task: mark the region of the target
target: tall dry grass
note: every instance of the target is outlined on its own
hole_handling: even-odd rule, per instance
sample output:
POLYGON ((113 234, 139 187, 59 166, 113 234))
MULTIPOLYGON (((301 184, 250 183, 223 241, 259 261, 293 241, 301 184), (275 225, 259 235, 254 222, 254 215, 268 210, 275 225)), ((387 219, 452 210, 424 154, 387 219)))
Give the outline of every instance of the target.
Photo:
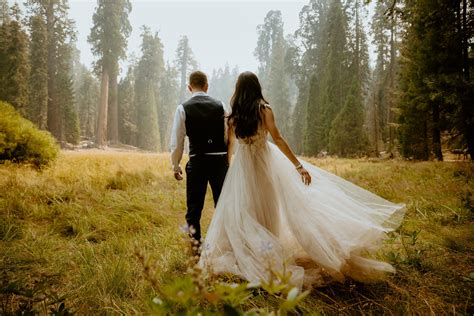
MULTIPOLYGON (((125 153, 93 151, 89 152, 62 152, 56 164, 43 171, 13 164, 0 165, 0 273, 2 277, 0 304, 3 313, 10 312, 21 306, 46 313, 63 302, 68 309, 84 314, 99 313, 143 313, 147 311, 146 303, 154 294, 152 289, 143 279, 142 268, 134 256, 135 251, 148 254, 156 266, 156 279, 164 283, 185 273, 187 255, 183 250, 178 226, 184 222, 185 204, 185 185, 172 179, 168 154, 125 153)), ((410 162, 396 161, 374 162, 364 160, 330 159, 309 160, 315 164, 393 201, 408 203, 408 212, 402 227, 382 249, 379 255, 397 267, 397 273, 378 284, 362 284, 348 280, 343 284, 335 283, 324 288, 315 289, 299 308, 299 313, 348 314, 407 314, 473 314, 474 265, 474 203, 473 199, 474 167, 473 163, 410 162)), ((272 306, 274 298, 263 293, 256 293, 248 307, 272 306)), ((213 211, 210 193, 203 214, 203 227, 207 227, 213 211)))

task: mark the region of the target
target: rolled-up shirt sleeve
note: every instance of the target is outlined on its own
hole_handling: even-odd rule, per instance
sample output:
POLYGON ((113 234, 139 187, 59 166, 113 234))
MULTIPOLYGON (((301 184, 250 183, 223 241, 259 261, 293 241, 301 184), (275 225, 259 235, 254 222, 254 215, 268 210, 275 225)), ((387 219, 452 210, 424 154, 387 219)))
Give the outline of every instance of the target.
POLYGON ((176 110, 174 118, 173 125, 171 133, 170 146, 171 156, 171 160, 173 171, 176 172, 180 171, 180 163, 183 155, 184 149, 184 145, 186 133, 185 120, 185 114, 183 106, 179 105, 176 110))

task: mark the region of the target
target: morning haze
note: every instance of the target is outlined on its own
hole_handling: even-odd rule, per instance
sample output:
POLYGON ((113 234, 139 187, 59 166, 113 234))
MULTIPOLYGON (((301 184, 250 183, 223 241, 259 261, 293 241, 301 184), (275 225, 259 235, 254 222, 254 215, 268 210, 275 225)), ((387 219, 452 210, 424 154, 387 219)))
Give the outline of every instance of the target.
MULTIPOLYGON (((299 22, 298 15, 305 2, 301 1, 204 1, 132 1, 132 10, 129 18, 133 29, 128 44, 128 55, 139 55, 141 40, 140 35, 142 26, 147 25, 153 31, 157 31, 164 45, 164 52, 165 60, 173 61, 179 38, 183 35, 187 35, 190 41, 190 45, 202 70, 208 73, 228 63, 232 68, 236 65, 242 70, 257 71, 257 61, 253 54, 257 41, 258 35, 256 31, 257 25, 262 23, 268 11, 273 10, 281 10, 283 19, 285 33, 292 33, 298 28, 299 22)), ((70 1, 70 15, 76 22, 78 37, 77 45, 81 53, 81 59, 84 64, 91 65, 94 59, 87 40, 92 24, 92 17, 97 1, 70 1)))

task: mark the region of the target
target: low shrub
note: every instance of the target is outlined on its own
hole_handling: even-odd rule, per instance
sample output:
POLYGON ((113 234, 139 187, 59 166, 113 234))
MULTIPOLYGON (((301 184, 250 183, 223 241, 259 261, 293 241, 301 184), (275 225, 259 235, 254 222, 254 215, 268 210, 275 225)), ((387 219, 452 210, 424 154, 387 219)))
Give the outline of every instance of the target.
POLYGON ((30 121, 24 118, 9 104, 0 101, 0 162, 11 161, 18 163, 30 163, 38 167, 46 165, 57 157, 59 149, 54 138, 49 132, 40 130, 30 121))

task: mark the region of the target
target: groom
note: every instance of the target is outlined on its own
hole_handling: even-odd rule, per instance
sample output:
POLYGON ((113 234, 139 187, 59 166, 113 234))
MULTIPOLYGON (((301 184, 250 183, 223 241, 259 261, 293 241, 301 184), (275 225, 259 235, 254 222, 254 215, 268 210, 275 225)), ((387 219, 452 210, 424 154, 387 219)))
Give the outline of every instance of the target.
POLYGON ((214 201, 216 205, 220 194, 228 167, 225 119, 225 115, 223 103, 207 95, 208 85, 207 75, 200 71, 196 71, 190 74, 188 88, 192 95, 190 99, 179 105, 176 111, 171 136, 171 158, 175 179, 179 181, 183 180, 180 164, 183 155, 185 135, 189 137, 189 160, 186 166, 186 189, 187 207, 186 220, 189 227, 191 237, 200 243, 201 235, 200 220, 208 184, 211 186, 214 201))

